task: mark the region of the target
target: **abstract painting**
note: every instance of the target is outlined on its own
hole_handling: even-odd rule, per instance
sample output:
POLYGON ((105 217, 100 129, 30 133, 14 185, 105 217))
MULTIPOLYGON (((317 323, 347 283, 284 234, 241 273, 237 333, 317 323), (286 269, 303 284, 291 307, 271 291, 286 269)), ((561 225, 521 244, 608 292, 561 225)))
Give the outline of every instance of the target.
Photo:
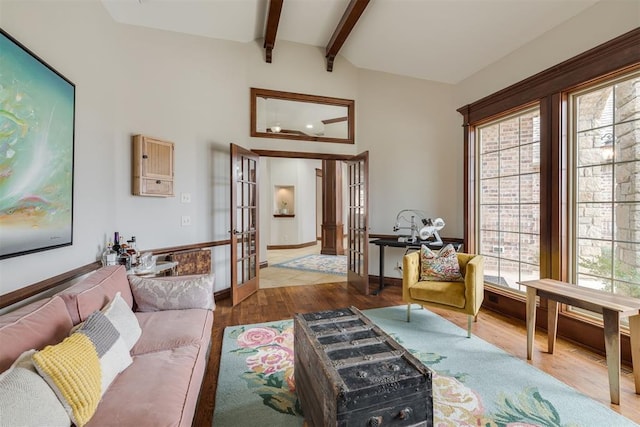
POLYGON ((72 244, 75 85, 52 68, 8 34, 0 29, 0 259, 65 246, 72 244))

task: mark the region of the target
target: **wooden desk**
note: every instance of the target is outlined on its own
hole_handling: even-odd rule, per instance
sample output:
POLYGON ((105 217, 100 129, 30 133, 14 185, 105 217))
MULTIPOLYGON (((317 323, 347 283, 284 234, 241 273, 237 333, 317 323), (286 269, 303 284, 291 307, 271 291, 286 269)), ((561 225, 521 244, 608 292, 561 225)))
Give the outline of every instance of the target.
POLYGON ((636 394, 640 394, 640 299, 625 297, 602 291, 578 286, 550 279, 541 279, 517 283, 527 286, 526 313, 527 339, 527 359, 531 361, 535 330, 536 306, 536 296, 548 299, 548 352, 553 354, 557 330, 558 302, 603 314, 605 347, 610 389, 611 404, 620 404, 620 318, 629 317, 631 344, 631 352, 636 394))
POLYGON ((436 244, 432 241, 426 240, 428 241, 404 242, 400 242, 397 238, 391 239, 382 238, 371 240, 370 243, 379 246, 380 250, 379 255, 379 289, 371 293, 374 295, 378 295, 384 288, 384 271, 385 247, 389 246, 410 249, 420 249, 422 244, 433 250, 438 250, 451 243, 458 252, 462 246, 462 243, 457 241, 451 241, 443 240, 443 244, 436 244))

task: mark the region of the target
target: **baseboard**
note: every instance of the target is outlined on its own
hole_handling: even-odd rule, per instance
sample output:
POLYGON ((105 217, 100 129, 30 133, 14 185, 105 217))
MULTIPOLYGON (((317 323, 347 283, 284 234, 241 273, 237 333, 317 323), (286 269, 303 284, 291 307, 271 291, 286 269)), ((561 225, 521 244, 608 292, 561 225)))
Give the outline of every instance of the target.
MULTIPOLYGON (((402 287, 402 279, 400 278, 396 278, 384 277, 384 283, 385 287, 388 286, 395 286, 402 287)), ((370 288, 374 289, 375 290, 379 284, 379 276, 375 275, 369 275, 369 280, 370 288)))
POLYGON ((267 248, 268 250, 275 249, 297 249, 311 246, 315 246, 317 243, 317 241, 310 241, 312 242, 300 243, 302 244, 288 245, 268 245, 267 248))
POLYGON ((231 298, 231 291, 230 287, 225 289, 221 290, 214 293, 214 299, 215 301, 219 301, 224 299, 231 298))

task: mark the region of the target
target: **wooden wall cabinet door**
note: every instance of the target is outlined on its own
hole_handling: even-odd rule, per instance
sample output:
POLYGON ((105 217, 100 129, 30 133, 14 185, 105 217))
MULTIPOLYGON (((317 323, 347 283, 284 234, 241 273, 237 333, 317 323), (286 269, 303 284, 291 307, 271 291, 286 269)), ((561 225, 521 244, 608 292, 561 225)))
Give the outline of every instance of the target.
POLYGON ((174 143, 153 138, 142 135, 135 135, 132 140, 133 144, 132 165, 132 195, 163 197, 170 197, 174 196, 174 143))

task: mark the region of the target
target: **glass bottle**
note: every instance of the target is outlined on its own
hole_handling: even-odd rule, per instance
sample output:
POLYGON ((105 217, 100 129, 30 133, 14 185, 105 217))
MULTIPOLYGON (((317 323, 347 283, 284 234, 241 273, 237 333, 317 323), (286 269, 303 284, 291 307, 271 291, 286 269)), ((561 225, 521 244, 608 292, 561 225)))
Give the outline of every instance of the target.
POLYGON ((131 270, 132 266, 131 260, 131 256, 125 251, 121 251, 119 255, 118 256, 118 264, 123 265, 124 265, 126 270, 131 270))
POLYGON ((127 241, 126 251, 130 256, 132 265, 136 265, 137 263, 137 252, 135 246, 135 236, 131 238, 133 239, 127 241))
POLYGON ((112 248, 118 255, 120 252, 121 247, 120 244, 120 237, 119 232, 115 232, 114 235, 114 243, 112 248))
POLYGON ((139 256, 139 250, 138 252, 136 237, 134 236, 133 235, 131 239, 132 245, 130 246, 132 246, 136 254, 136 256, 139 256))
POLYGON ((103 266, 107 266, 116 265, 117 263, 117 258, 118 254, 112 249, 112 243, 108 242, 106 247, 102 255, 102 264, 103 266))

